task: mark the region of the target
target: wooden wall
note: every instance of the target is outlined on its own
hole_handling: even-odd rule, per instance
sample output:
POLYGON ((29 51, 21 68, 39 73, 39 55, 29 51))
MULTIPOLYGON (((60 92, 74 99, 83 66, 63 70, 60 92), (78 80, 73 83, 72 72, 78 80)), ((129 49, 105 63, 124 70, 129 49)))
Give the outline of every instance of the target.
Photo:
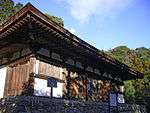
POLYGON ((40 74, 45 75, 59 79, 63 81, 63 90, 62 88, 63 96, 64 98, 77 99, 84 100, 101 101, 106 101, 108 98, 108 93, 111 87, 111 85, 110 81, 104 81, 93 79, 87 76, 90 76, 86 74, 82 74, 78 72, 74 72, 66 68, 62 67, 55 66, 51 64, 46 63, 42 61, 37 60, 38 64, 38 73, 35 74, 40 74), (91 81, 93 86, 92 90, 92 94, 89 94, 87 90, 88 90, 88 82, 89 82, 91 81))
POLYGON ((104 81, 93 79, 86 76, 88 75, 80 74, 75 72, 71 72, 70 75, 70 90, 69 94, 72 99, 86 100, 97 101, 103 101, 103 102, 108 100, 108 93, 111 87, 111 83, 108 81, 104 81), (90 81, 92 86, 90 86, 91 90, 91 93, 89 90, 89 85, 90 81))
POLYGON ((14 96, 22 94, 23 89, 23 85, 28 81, 30 73, 33 73, 38 72, 35 74, 42 74, 60 79, 60 80, 64 81, 63 86, 62 93, 63 91, 63 97, 67 98, 85 100, 102 101, 106 101, 108 96, 107 96, 111 86, 109 81, 103 81, 90 78, 85 74, 81 74, 78 72, 73 72, 70 70, 63 67, 60 67, 56 66, 40 61, 35 58, 31 57, 27 57, 29 58, 23 58, 12 63, 8 65, 8 69, 6 78, 5 87, 4 97, 10 96, 14 96), (92 90, 92 94, 89 94, 87 90, 88 90, 88 82, 91 81, 93 86, 92 90), (37 64, 38 62, 38 67, 36 66, 37 64), (38 68, 38 71, 36 71, 37 69, 35 68, 38 68))
POLYGON ((9 96, 13 96, 20 95, 22 93, 23 89, 23 85, 28 81, 30 73, 34 72, 34 66, 36 59, 34 58, 30 58, 30 57, 28 58, 23 58, 14 62, 14 63, 9 64, 8 66, 6 78, 5 87, 4 95, 5 97, 9 96))
POLYGON ((62 73, 61 75, 62 68, 57 66, 55 66, 51 64, 49 64, 39 60, 36 60, 36 75, 38 75, 34 77, 37 77, 33 80, 35 80, 34 83, 34 95, 41 96, 50 96, 51 92, 50 88, 51 90, 51 88, 47 86, 47 79, 50 77, 56 78, 57 81, 58 79, 57 87, 54 87, 53 90, 53 97, 56 97, 61 98, 62 96, 63 89, 62 85, 63 87, 62 75, 61 77, 62 73))
POLYGON ((39 61, 38 74, 43 74, 49 76, 55 77, 56 78, 60 78, 60 67, 55 66, 41 61, 39 61))

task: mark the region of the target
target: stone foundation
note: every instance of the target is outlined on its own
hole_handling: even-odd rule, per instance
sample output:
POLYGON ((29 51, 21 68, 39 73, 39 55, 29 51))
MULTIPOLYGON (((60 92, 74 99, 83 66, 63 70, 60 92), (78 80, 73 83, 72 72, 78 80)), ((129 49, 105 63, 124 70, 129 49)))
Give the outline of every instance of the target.
MULTIPOLYGON (((87 101, 86 102, 82 101, 77 101, 61 99, 54 99, 43 97, 39 97, 23 96, 19 96, 17 97, 13 97, 5 98, 0 100, 0 113, 109 113, 109 110, 108 103, 97 102, 93 102, 87 101)), ((143 106, 134 105, 122 104, 124 105, 119 105, 118 110, 119 111, 118 113, 146 113, 145 107, 143 106)), ((116 111, 111 109, 112 112, 110 113, 116 113, 118 112, 116 111)))

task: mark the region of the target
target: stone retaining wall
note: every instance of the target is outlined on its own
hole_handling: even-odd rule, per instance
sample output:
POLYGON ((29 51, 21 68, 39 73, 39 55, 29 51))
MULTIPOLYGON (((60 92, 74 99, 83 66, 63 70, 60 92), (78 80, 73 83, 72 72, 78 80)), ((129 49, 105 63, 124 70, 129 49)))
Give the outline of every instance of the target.
MULTIPOLYGON (((82 101, 77 101, 61 99, 54 99, 43 97, 39 97, 23 96, 19 96, 17 97, 13 97, 5 98, 0 100, 0 113, 109 113, 109 110, 108 103, 95 102, 91 102, 87 101, 86 102, 82 101)), ((124 105, 119 105, 118 109, 119 113, 146 113, 145 107, 143 106, 123 104, 124 105)), ((113 111, 110 113, 117 113, 117 111, 110 110, 113 111)))

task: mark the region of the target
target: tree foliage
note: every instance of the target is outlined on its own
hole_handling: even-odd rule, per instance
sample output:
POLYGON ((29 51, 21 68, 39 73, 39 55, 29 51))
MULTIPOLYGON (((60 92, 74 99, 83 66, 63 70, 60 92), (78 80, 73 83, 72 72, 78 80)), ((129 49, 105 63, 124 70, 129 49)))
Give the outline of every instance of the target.
POLYGON ((1 24, 9 17, 20 9, 23 5, 20 3, 15 4, 12 0, 0 0, 0 24, 1 24))
POLYGON ((64 26, 64 22, 63 22, 62 18, 58 17, 59 16, 54 16, 47 14, 45 14, 50 20, 59 25, 63 27, 64 26))
MULTIPOLYGON (((19 3, 15 4, 13 0, 0 0, 0 24, 2 24, 6 19, 7 21, 7 17, 8 18, 16 12, 23 7, 23 4, 19 3)), ((63 22, 62 18, 58 17, 59 16, 54 16, 47 14, 45 14, 49 19, 50 17, 50 21, 51 20, 55 23, 63 27, 64 26, 64 22, 63 22)))
POLYGON ((128 101, 130 103, 139 103, 137 104, 143 103, 147 103, 148 105, 147 98, 150 98, 150 49, 148 49, 144 47, 137 48, 134 50, 127 48, 129 47, 123 46, 119 46, 115 48, 106 52, 108 54, 115 58, 121 62, 125 63, 126 64, 130 67, 134 69, 143 73, 144 73, 144 78, 142 79, 138 79, 124 82, 125 86, 125 93, 126 101, 128 101))

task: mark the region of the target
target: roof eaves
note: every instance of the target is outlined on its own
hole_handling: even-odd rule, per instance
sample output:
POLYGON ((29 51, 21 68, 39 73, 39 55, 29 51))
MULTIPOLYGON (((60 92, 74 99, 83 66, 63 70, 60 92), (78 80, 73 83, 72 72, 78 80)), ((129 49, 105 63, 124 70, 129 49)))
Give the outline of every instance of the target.
POLYGON ((120 67, 122 69, 124 68, 129 70, 129 73, 136 76, 137 74, 137 78, 140 74, 140 77, 143 76, 141 77, 145 76, 141 73, 137 71, 135 71, 126 65, 111 57, 106 54, 98 49, 89 44, 76 36, 68 31, 67 29, 63 28, 63 27, 56 24, 52 24, 54 23, 45 15, 36 8, 30 3, 27 3, 22 9, 17 12, 12 16, 5 22, 0 26, 0 33, 6 28, 9 26, 15 21, 25 14, 27 14, 29 12, 33 13, 34 15, 39 16, 37 17, 47 22, 48 23, 58 31, 59 31, 73 41, 77 42, 78 43, 82 46, 83 46, 87 49, 95 53, 97 56, 102 58, 102 60, 104 60, 109 63, 115 64, 115 65, 120 67))

